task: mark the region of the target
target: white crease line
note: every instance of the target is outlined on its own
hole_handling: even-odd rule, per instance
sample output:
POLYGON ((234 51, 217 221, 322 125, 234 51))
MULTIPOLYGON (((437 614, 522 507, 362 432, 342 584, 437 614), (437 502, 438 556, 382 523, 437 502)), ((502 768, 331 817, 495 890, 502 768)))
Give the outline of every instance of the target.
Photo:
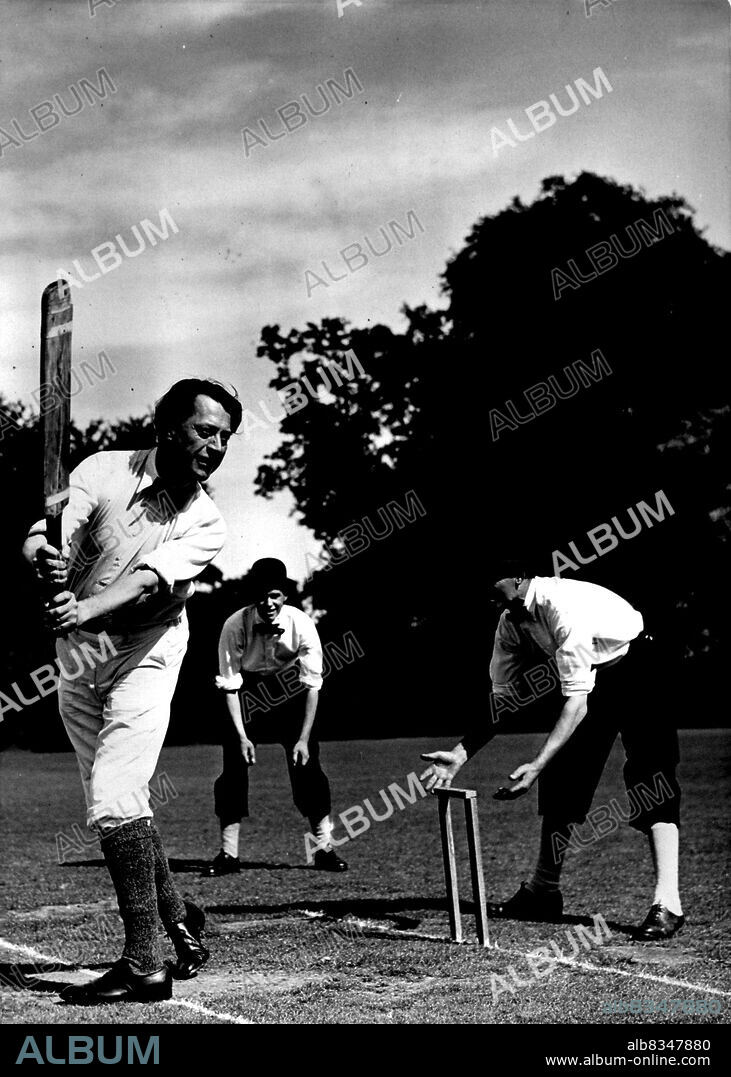
MULTIPOLYGON (((342 923, 354 924, 363 929, 364 933, 367 931, 372 931, 380 935, 387 937, 417 939, 421 941, 433 941, 442 943, 452 941, 446 936, 436 935, 405 930, 395 927, 380 926, 368 920, 361 920, 357 918, 350 918, 342 923)), ((308 913, 308 917, 315 914, 308 913)))
MULTIPOLYGON (((675 987, 680 987, 706 992, 724 997, 731 997, 731 993, 704 985, 699 985, 686 981, 635 971, 624 970, 613 966, 595 966, 589 963, 576 961, 565 957, 561 958, 551 958, 554 963, 591 972, 600 972, 610 975, 614 974, 631 978, 640 979, 675 987)), ((368 922, 355 920, 358 925, 388 936, 402 938, 416 938, 422 940, 445 942, 450 941, 445 937, 406 931, 396 928, 379 928, 368 922)), ((496 952, 528 959, 529 955, 523 952, 502 947, 492 942, 489 947, 484 948, 487 952, 491 950, 496 952)))
POLYGON ((227 925, 246 928, 268 925, 289 924, 299 925, 314 922, 323 924, 327 927, 336 927, 340 925, 354 925, 387 937, 408 938, 426 941, 445 942, 449 941, 447 936, 406 931, 395 927, 381 926, 371 921, 350 916, 343 920, 330 919, 326 913, 304 909, 302 915, 255 920, 242 920, 224 921, 218 927, 220 934, 225 936, 234 935, 235 931, 220 930, 227 925))
MULTIPOLYGON (((219 1020, 225 1020, 240 1024, 253 1024, 254 1022, 238 1016, 212 1010, 200 1004, 183 999, 162 1000, 161 1004, 182 1006, 204 1015, 213 1017, 219 1020)), ((28 957, 48 963, 64 966, 68 968, 72 967, 70 962, 47 955, 30 947, 12 943, 0 937, 0 946, 23 954, 28 957)))
POLYGON ((0 945, 12 950, 15 950, 24 954, 29 957, 41 960, 46 963, 52 963, 62 965, 70 966, 70 963, 59 958, 51 957, 36 950, 30 947, 14 944, 4 939, 0 938, 0 945))
POLYGON ((170 1000, 166 1000, 166 1004, 172 1004, 185 1007, 202 1014, 224 1020, 230 1021, 234 1023, 250 1025, 256 1023, 251 1020, 225 1013, 214 1011, 200 1004, 183 999, 178 999, 174 998, 170 1000))
MULTIPOLYGON (((553 963, 575 968, 580 968, 587 971, 604 973, 610 975, 615 975, 644 980, 675 987, 679 987, 706 992, 725 997, 731 997, 731 993, 705 985, 701 985, 682 980, 640 972, 625 970, 611 965, 601 966, 595 966, 589 963, 575 961, 567 958, 552 958, 553 963)), ((499 952, 528 959, 528 955, 520 951, 506 949, 494 944, 489 948, 499 952)))

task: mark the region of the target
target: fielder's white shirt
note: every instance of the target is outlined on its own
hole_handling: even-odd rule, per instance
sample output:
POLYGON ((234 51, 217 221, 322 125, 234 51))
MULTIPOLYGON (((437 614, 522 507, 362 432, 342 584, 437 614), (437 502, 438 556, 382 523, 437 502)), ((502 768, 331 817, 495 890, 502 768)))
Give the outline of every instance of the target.
POLYGON ((319 691, 322 685, 323 656, 321 643, 314 623, 306 613, 285 603, 272 624, 283 629, 281 636, 267 636, 254 633, 254 624, 263 623, 254 605, 247 606, 230 616, 224 624, 219 641, 219 676, 215 678, 217 687, 227 691, 236 691, 243 686, 242 671, 266 675, 280 672, 299 663, 299 683, 319 691))
POLYGON ((595 683, 595 673, 591 667, 615 660, 628 652, 630 642, 643 631, 642 615, 617 594, 599 585, 556 577, 537 577, 532 580, 524 601, 528 616, 519 623, 513 621, 505 610, 501 616, 496 633, 490 672, 495 695, 507 695, 526 666, 526 657, 533 648, 556 659, 563 695, 567 697, 591 692, 595 683))
MULTIPOLYGON (((70 499, 62 514, 64 551, 69 557, 68 587, 79 601, 100 592, 123 575, 147 567, 157 573, 160 583, 156 594, 94 620, 94 624, 112 631, 126 631, 168 623, 182 616, 186 599, 194 592, 193 579, 214 559, 224 544, 227 530, 218 510, 198 483, 184 503, 174 503, 169 492, 160 485, 155 462, 157 449, 100 452, 83 460, 70 475, 70 499)), ((30 534, 45 532, 45 521, 40 521, 31 528, 30 534)))

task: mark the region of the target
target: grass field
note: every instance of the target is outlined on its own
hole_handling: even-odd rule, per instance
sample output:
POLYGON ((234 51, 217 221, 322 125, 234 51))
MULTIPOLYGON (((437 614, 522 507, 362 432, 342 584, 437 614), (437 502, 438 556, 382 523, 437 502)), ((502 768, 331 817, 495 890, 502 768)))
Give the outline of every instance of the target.
MULTIPOLYGON (((218 831, 212 808, 212 783, 219 769, 219 750, 211 747, 165 748, 159 764, 178 794, 156 812, 180 889, 207 909, 211 961, 196 979, 175 985, 174 999, 167 1003, 82 1009, 59 1002, 58 987, 100 974, 121 951, 121 926, 98 848, 90 845, 58 864, 56 833, 78 842, 84 826, 81 793, 73 754, 36 755, 11 750, 2 757, 2 843, 4 866, 0 959, 5 979, 32 978, 23 986, 2 986, 3 1022, 204 1024, 237 1021, 260 1023, 659 1023, 724 1023, 731 996, 727 942, 729 819, 728 802, 729 734, 712 730, 681 733, 683 804, 681 879, 687 922, 683 933, 666 944, 633 944, 631 930, 645 915, 652 895, 650 863, 643 837, 626 825, 568 858, 564 878, 565 918, 559 925, 490 921, 492 948, 478 948, 474 938, 465 840, 458 834, 467 944, 450 943, 435 799, 418 798, 340 848, 351 869, 339 875, 314 872, 305 862, 304 823, 292 805, 280 747, 261 747, 252 782, 252 820, 242 827, 242 874, 218 879, 201 878, 201 867, 218 849, 218 831), (667 1006, 665 1014, 602 1013, 607 1003, 637 999, 667 1006), (560 962, 531 965, 525 954, 552 943, 560 962), (682 1005, 707 1000, 720 1014, 684 1013, 682 1005), (595 913, 605 918, 610 936, 592 926, 595 913), (60 966, 35 975, 38 965, 52 957, 60 966), (569 941, 580 924, 587 925, 580 946, 569 941)), ((517 802, 495 802, 490 795, 514 766, 530 758, 542 736, 499 737, 461 773, 459 785, 478 788, 487 897, 506 898, 531 871, 537 833, 534 792, 517 802)), ((378 792, 420 770, 419 752, 452 743, 449 739, 331 742, 322 747, 333 790, 335 815, 369 798, 377 813, 385 810, 378 792)), ((616 796, 622 805, 621 750, 616 747, 594 805, 616 796)))

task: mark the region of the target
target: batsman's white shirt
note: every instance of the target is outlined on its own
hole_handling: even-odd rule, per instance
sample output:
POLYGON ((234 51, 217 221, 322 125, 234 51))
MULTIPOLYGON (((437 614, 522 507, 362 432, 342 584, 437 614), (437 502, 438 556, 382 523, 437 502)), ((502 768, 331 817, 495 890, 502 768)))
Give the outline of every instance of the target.
POLYGON ((628 653, 629 645, 643 630, 643 617, 627 601, 608 589, 591 583, 554 577, 534 577, 523 602, 529 616, 516 624, 504 610, 497 628, 490 670, 494 694, 507 695, 526 666, 526 645, 556 658, 563 696, 591 693, 595 683, 595 673, 591 668, 615 660, 628 653))
MULTIPOLYGON (((186 648, 188 631, 183 605, 194 589, 192 581, 223 547, 226 527, 211 500, 198 485, 183 503, 175 504, 159 482, 153 450, 99 453, 84 460, 70 476, 70 501, 63 515, 64 542, 70 558, 68 586, 79 600, 98 593, 122 576, 142 568, 152 569, 161 581, 156 594, 89 623, 56 642, 60 663, 59 706, 66 730, 76 752, 86 800, 89 825, 106 827, 151 815, 148 786, 156 767, 169 719, 170 703, 186 648), (83 643, 106 656, 91 668, 74 660, 83 643), (101 641, 105 632, 114 650, 110 657, 101 641)), ((42 520, 30 533, 45 529, 42 520)))
MULTIPOLYGON (((101 628, 129 631, 172 622, 183 614, 185 601, 194 592, 193 580, 220 551, 226 538, 225 524, 212 501, 198 484, 182 504, 174 503, 169 492, 160 485, 156 464, 156 449, 101 452, 82 461, 70 475, 70 500, 62 515, 65 550, 70 557, 68 587, 80 600, 99 593, 125 573, 146 567, 155 571, 161 583, 156 594, 135 605, 124 608, 98 620, 101 628)), ((42 521, 30 531, 45 529, 42 521)))
POLYGON ((224 624, 219 641, 219 675, 216 679, 216 686, 229 692, 241 689, 243 682, 242 671, 267 675, 279 672, 299 664, 299 683, 319 691, 322 685, 323 653, 321 643, 314 622, 306 613, 285 603, 273 623, 284 630, 279 637, 262 635, 255 632, 255 625, 263 623, 255 606, 247 606, 233 614, 224 624))

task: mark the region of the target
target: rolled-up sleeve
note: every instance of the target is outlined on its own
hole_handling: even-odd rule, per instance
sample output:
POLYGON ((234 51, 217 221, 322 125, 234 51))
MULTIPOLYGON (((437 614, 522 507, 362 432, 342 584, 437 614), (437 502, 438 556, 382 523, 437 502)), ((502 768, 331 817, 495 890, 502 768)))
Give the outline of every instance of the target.
POLYGON ((519 680, 522 668, 520 640, 516 631, 510 624, 504 612, 498 624, 495 637, 492 657, 489 670, 492 683, 493 693, 498 696, 510 695, 519 680))
POLYGON ((241 663, 244 645, 244 631, 242 614, 239 612, 226 619, 220 636, 218 649, 219 665, 219 674, 215 679, 216 687, 224 691, 237 691, 242 687, 243 681, 241 670, 241 663))
POLYGON ((168 589, 172 589, 176 584, 189 582, 196 578, 217 555, 223 547, 226 536, 225 524, 220 516, 193 525, 186 532, 169 540, 143 556, 134 566, 135 570, 147 568, 155 572, 161 581, 168 589))
POLYGON ((559 624, 555 631, 555 638, 559 645, 555 655, 561 686, 562 696, 567 697, 589 693, 594 689, 596 674, 591 668, 594 657, 593 642, 591 630, 579 625, 568 628, 559 624))
POLYGON ((302 685, 319 691, 322 686, 323 655, 321 642, 315 625, 307 614, 303 613, 301 618, 297 618, 297 626, 299 637, 298 660, 300 670, 299 681, 302 685))

